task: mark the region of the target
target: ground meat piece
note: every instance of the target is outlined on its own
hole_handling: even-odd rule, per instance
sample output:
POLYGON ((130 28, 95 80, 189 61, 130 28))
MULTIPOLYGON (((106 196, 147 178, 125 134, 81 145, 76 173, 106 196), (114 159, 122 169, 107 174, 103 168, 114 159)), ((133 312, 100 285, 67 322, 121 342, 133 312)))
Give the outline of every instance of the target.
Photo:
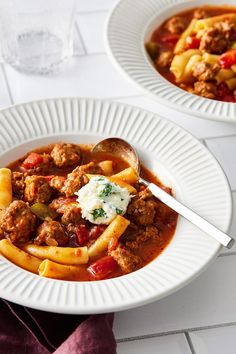
POLYGON ((200 63, 196 63, 193 68, 193 72, 192 73, 195 78, 200 81, 209 81, 213 80, 220 69, 220 65, 216 64, 218 63, 213 64, 202 62, 198 62, 200 63))
POLYGON ((64 246, 67 244, 68 240, 69 239, 60 223, 56 221, 46 220, 38 227, 36 237, 33 242, 38 245, 45 244, 51 246, 64 246))
POLYGON ((118 264, 122 270, 123 272, 128 273, 135 271, 139 266, 141 262, 141 258, 140 257, 135 255, 125 248, 120 245, 114 250, 113 251, 112 250, 110 254, 118 264))
POLYGON ((173 34, 181 34, 185 29, 187 25, 186 20, 182 17, 178 16, 175 16, 170 19, 170 21, 169 19, 165 25, 165 28, 170 32, 173 34))
POLYGON ((50 186, 54 189, 55 189, 60 192, 61 192, 62 189, 64 185, 64 183, 66 179, 64 176, 57 176, 53 177, 50 181, 50 186))
POLYGON ((203 97, 212 99, 216 98, 217 93, 217 89, 215 84, 208 82, 200 81, 198 81, 194 83, 194 93, 203 97))
POLYGON ((137 231, 136 238, 132 241, 126 241, 125 244, 128 248, 132 249, 136 249, 143 245, 143 243, 150 239, 157 239, 159 236, 158 229, 154 226, 147 226, 145 230, 144 231, 142 230, 138 232, 137 231))
POLYGON ((94 174, 102 174, 103 172, 102 168, 97 164, 93 163, 95 162, 91 162, 85 165, 82 165, 78 167, 78 170, 83 173, 94 174))
POLYGON ((231 43, 236 37, 236 30, 235 25, 231 23, 228 21, 223 21, 225 22, 221 22, 217 23, 213 26, 205 31, 201 39, 200 45, 199 49, 209 53, 216 54, 221 54, 225 52, 229 48, 231 43))
POLYGON ((207 12, 203 9, 199 8, 200 9, 197 9, 194 11, 193 18, 197 19, 201 19, 209 17, 208 16, 207 12))
POLYGON ((155 62, 157 66, 164 68, 166 68, 170 67, 174 54, 172 53, 174 52, 168 51, 164 52, 161 52, 158 58, 155 62))
POLYGON ((226 39, 230 42, 236 39, 236 30, 235 23, 231 22, 227 20, 226 21, 218 22, 214 25, 214 28, 223 33, 226 39))
POLYGON ((44 177, 35 175, 30 176, 26 177, 25 181, 25 185, 26 185, 24 194, 25 200, 29 202, 30 203, 39 202, 44 203, 48 202, 51 196, 52 190, 52 189, 49 184, 44 177))
POLYGON ((61 219, 62 223, 66 225, 73 224, 77 224, 83 221, 81 214, 81 209, 77 206, 73 205, 69 205, 66 209, 61 219))
POLYGON ((51 156, 53 159, 55 165, 59 167, 63 167, 74 166, 79 164, 81 160, 81 151, 79 146, 78 145, 70 144, 56 144, 51 152, 51 156))
POLYGON ((36 216, 32 213, 30 209, 24 201, 18 200, 14 200, 4 212, 1 217, 0 226, 6 238, 11 240, 11 242, 16 243, 24 243, 29 241, 31 234, 35 227, 36 220, 36 216))
POLYGON ((89 182, 89 180, 87 176, 82 172, 81 173, 79 168, 77 168, 74 170, 69 174, 68 175, 63 187, 61 190, 61 192, 65 194, 67 197, 72 196, 73 196, 75 192, 76 192, 83 186, 87 183, 89 182))
POLYGON ((76 197, 67 197, 69 198, 64 197, 60 197, 55 199, 49 204, 49 207, 54 210, 59 214, 63 214, 69 206, 73 204, 77 204, 76 199, 76 197))
POLYGON ((151 192, 146 189, 143 191, 139 192, 137 196, 134 197, 128 207, 127 212, 132 221, 140 225, 144 225, 144 226, 152 224, 154 221, 155 214, 156 212, 157 204, 154 199, 151 192))
POLYGON ((22 195, 24 194, 25 184, 25 179, 27 175, 26 173, 18 172, 12 172, 12 184, 13 192, 18 195, 22 195))

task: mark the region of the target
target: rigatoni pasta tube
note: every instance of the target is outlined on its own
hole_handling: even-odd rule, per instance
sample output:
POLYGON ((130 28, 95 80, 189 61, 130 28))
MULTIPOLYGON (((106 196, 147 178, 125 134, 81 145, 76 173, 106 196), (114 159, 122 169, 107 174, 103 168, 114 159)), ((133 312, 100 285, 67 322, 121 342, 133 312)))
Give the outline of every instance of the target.
POLYGON ((204 53, 202 57, 203 61, 207 63, 212 64, 218 63, 220 55, 217 55, 208 53, 204 53))
POLYGON ((102 160, 99 164, 98 162, 99 167, 101 168, 104 175, 107 176, 112 175, 113 173, 113 161, 107 160, 103 161, 102 160))
POLYGON ((88 248, 86 247, 78 247, 74 248, 68 247, 44 246, 39 246, 32 244, 28 244, 22 247, 22 249, 28 253, 41 259, 48 259, 56 262, 62 264, 71 265, 75 265, 84 264, 88 263, 88 248))
POLYGON ((235 75, 235 74, 232 70, 228 69, 220 69, 220 70, 217 74, 215 78, 217 82, 217 84, 220 84, 221 82, 225 82, 225 81, 230 79, 234 77, 235 75))
POLYGON ((121 180, 121 179, 114 176, 110 176, 112 177, 107 177, 109 181, 118 185, 123 188, 126 188, 129 192, 131 194, 136 194, 137 192, 137 190, 131 185, 121 180))
POLYGON ((98 256, 104 251, 107 249, 110 239, 114 237, 119 238, 124 232, 130 223, 130 221, 123 217, 119 215, 118 214, 115 218, 99 237, 97 239, 90 247, 88 250, 89 258, 94 258, 98 256))
POLYGON ((5 209, 9 206, 12 201, 12 191, 11 174, 11 170, 7 168, 1 168, 0 171, 0 210, 5 209))
POLYGON ((83 266, 79 266, 65 265, 59 264, 50 260, 46 259, 47 260, 42 261, 39 267, 39 269, 38 274, 43 277, 58 279, 65 280, 70 280, 77 279, 77 280, 85 274, 86 270, 83 266))
POLYGON ((111 176, 113 178, 117 178, 129 184, 134 184, 138 182, 138 175, 136 171, 131 167, 130 167, 123 170, 118 173, 111 176))
POLYGON ((202 56, 198 54, 194 55, 189 59, 189 60, 186 66, 185 67, 184 72, 182 76, 182 81, 187 82, 191 82, 193 80, 192 71, 193 73, 193 68, 195 65, 196 64, 202 61, 202 56))
POLYGON ((174 74, 177 82, 182 82, 182 80, 185 68, 188 62, 193 55, 201 55, 201 53, 199 50, 195 49, 190 49, 185 52, 181 54, 175 55, 173 59, 170 67, 170 71, 174 74))
POLYGON ((22 268, 32 272, 38 274, 38 271, 41 261, 42 263, 41 259, 35 257, 25 252, 14 245, 8 240, 4 239, 0 241, 0 253, 13 263, 22 268))
POLYGON ((174 51, 174 54, 177 54, 184 51, 185 49, 186 42, 186 38, 191 35, 195 27, 197 21, 196 19, 192 19, 189 25, 184 32, 183 32, 178 41, 176 44, 174 51))
POLYGON ((221 15, 197 20, 194 26, 194 32, 198 32, 199 30, 203 30, 207 29, 211 27, 216 23, 222 22, 224 21, 231 20, 232 22, 236 22, 236 14, 234 13, 228 13, 221 15))

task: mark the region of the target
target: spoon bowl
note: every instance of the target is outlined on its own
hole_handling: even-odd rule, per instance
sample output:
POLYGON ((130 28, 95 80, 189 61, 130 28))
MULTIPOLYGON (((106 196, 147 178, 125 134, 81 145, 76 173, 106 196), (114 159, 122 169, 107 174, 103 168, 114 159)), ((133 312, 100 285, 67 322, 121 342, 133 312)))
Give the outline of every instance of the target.
POLYGON ((106 153, 114 155, 119 157, 128 162, 131 167, 135 169, 139 174, 140 170, 140 163, 138 155, 136 151, 133 147, 131 147, 133 146, 123 139, 114 137, 110 138, 109 138, 102 140, 95 145, 92 149, 92 153, 106 153))

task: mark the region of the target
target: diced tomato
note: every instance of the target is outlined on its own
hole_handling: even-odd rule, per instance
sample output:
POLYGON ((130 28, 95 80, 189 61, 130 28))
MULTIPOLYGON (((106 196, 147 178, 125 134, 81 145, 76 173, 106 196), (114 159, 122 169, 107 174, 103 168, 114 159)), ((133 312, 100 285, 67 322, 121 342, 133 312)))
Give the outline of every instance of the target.
POLYGON ((42 176, 49 182, 56 176, 54 175, 50 175, 46 176, 42 176))
POLYGON ((118 245, 118 238, 116 237, 112 237, 109 242, 108 246, 108 250, 111 251, 116 249, 118 245))
POLYGON ((228 51, 220 56, 219 61, 219 62, 222 67, 222 68, 227 69, 231 68, 232 65, 236 64, 236 49, 228 51))
POLYGON ((161 36, 161 41, 166 44, 175 45, 179 39, 180 36, 177 34, 165 34, 161 36))
POLYGON ((98 225, 100 226, 94 226, 90 229, 89 236, 90 240, 94 240, 96 239, 102 234, 106 227, 102 225, 98 225))
POLYGON ((106 256, 102 258, 91 264, 87 269, 87 270, 90 274, 95 280, 99 280, 107 278, 109 275, 117 269, 117 264, 115 260, 110 256, 106 256))
POLYGON ((200 45, 200 38, 199 40, 196 36, 190 37, 192 36, 188 36, 186 39, 186 44, 185 48, 188 49, 198 49, 200 45))
POLYGON ((24 161, 23 160, 22 166, 27 169, 30 169, 37 166, 38 165, 43 162, 43 157, 40 155, 36 153, 32 152, 33 153, 30 153, 24 161))
POLYGON ((79 246, 85 246, 89 241, 89 230, 85 224, 81 224, 76 227, 76 233, 77 239, 79 246))

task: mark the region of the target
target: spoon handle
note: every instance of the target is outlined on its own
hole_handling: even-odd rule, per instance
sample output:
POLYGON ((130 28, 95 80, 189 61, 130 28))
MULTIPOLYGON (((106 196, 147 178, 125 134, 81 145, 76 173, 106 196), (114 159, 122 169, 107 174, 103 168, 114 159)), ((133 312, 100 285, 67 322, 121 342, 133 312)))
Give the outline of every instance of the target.
POLYGON ((234 245, 235 240, 228 235, 223 232, 213 225, 184 205, 171 196, 156 185, 152 183, 146 183, 148 182, 140 178, 140 182, 146 185, 151 192, 156 197, 162 202, 167 205, 181 215, 191 222, 199 228, 214 238, 224 246, 230 249, 234 245))

